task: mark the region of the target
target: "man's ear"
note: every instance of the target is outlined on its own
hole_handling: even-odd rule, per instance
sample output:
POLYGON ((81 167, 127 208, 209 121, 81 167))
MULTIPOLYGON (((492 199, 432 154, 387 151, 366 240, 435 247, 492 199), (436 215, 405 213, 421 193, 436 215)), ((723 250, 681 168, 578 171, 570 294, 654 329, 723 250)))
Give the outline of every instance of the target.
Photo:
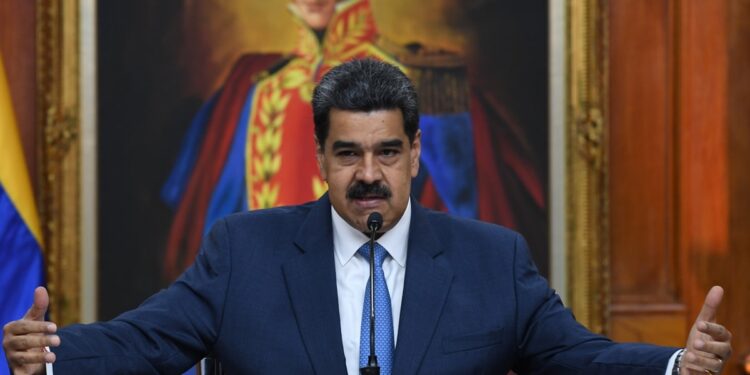
POLYGON ((410 151, 410 160, 411 174, 412 178, 416 177, 418 173, 420 164, 421 146, 421 130, 418 129, 415 135, 414 140, 412 143, 410 151))
POLYGON ((318 166, 321 176, 325 182, 326 180, 327 182, 327 178, 325 169, 323 165, 324 165, 324 159, 325 157, 324 152, 323 145, 321 145, 317 138, 318 137, 314 137, 314 140, 316 148, 316 158, 318 166))

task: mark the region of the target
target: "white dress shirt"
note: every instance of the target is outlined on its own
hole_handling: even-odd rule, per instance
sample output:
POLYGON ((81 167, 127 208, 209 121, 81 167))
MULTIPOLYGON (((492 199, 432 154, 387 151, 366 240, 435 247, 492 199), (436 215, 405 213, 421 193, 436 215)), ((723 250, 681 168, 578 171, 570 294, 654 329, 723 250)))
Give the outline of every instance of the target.
MULTIPOLYGON (((349 225, 332 207, 333 229, 333 237, 335 256, 335 265, 342 340, 348 375, 354 375, 359 374, 359 360, 361 325, 366 286, 370 275, 369 261, 356 251, 364 244, 370 240, 366 235, 349 225)), ((396 225, 380 237, 377 242, 385 248, 389 254, 385 259, 382 266, 390 295, 394 328, 394 344, 397 343, 398 329, 405 273, 406 256, 411 214, 411 205, 409 201, 403 215, 396 225)))

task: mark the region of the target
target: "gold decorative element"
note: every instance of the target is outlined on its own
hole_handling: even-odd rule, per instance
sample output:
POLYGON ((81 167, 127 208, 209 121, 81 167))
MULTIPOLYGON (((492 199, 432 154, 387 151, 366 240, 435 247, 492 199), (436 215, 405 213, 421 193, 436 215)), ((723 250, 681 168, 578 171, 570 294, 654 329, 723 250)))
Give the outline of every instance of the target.
POLYGON ((249 141, 246 153, 246 160, 253 160, 248 166, 247 194, 250 209, 270 208, 277 205, 280 186, 271 181, 281 168, 282 156, 280 152, 286 109, 295 90, 301 101, 310 102, 314 86, 312 75, 319 59, 315 57, 311 60, 298 58, 294 59, 277 73, 265 78, 257 84, 252 113, 258 112, 257 116, 250 120, 248 136, 249 141))
POLYGON ((47 268, 47 284, 50 294, 50 310, 51 319, 61 325, 77 322, 80 318, 80 190, 79 92, 78 84, 79 64, 78 29, 79 1, 39 0, 37 4, 36 24, 37 108, 37 124, 41 138, 40 145, 40 213, 45 246, 44 251, 47 268))
POLYGON ((298 90, 298 94, 301 100, 310 103, 315 85, 312 75, 314 70, 313 68, 318 64, 317 63, 311 64, 301 59, 294 59, 279 73, 280 79, 280 87, 285 90, 298 90))
POLYGON ((326 55, 327 63, 332 66, 336 66, 344 62, 344 51, 361 42, 364 35, 369 31, 368 26, 367 17, 369 12, 362 9, 358 9, 345 16, 346 18, 334 23, 333 29, 328 31, 325 37, 326 55))
POLYGON ((320 197, 328 191, 328 186, 326 182, 322 180, 319 176, 316 175, 312 177, 312 187, 315 197, 318 198, 320 197))
POLYGON ((383 37, 378 37, 377 46, 393 56, 397 61, 408 69, 407 74, 414 83, 418 94, 420 112, 428 114, 436 114, 465 112, 469 110, 469 89, 466 64, 462 55, 447 50, 429 48, 419 45, 401 46, 383 37))
POLYGON ((372 13, 380 35, 385 37, 400 45, 405 45, 415 43, 432 46, 461 53, 468 49, 469 33, 476 20, 472 19, 470 9, 481 8, 490 5, 491 1, 475 1, 471 2, 451 0, 410 1, 398 0, 371 0, 372 13))
POLYGON ((310 29, 303 20, 299 18, 295 18, 296 27, 298 35, 298 41, 294 53, 298 57, 306 61, 310 64, 319 62, 321 54, 321 46, 316 35, 313 30, 310 29))
POLYGON ((285 118, 285 110, 291 98, 289 94, 284 94, 283 83, 290 83, 289 79, 285 80, 283 74, 268 79, 259 91, 260 96, 258 104, 259 110, 255 123, 251 125, 250 134, 255 136, 253 146, 255 152, 252 156, 252 181, 260 181, 260 189, 256 191, 254 195, 248 195, 252 203, 252 208, 268 208, 276 205, 279 191, 279 186, 271 181, 281 168, 282 156, 279 152, 282 138, 282 128, 285 118))
POLYGON ((607 125, 605 121, 607 112, 606 61, 607 20, 606 1, 598 0, 569 0, 567 5, 568 77, 566 132, 567 154, 567 215, 568 287, 569 305, 579 321, 594 332, 607 333, 607 308, 609 304, 609 275, 607 153, 607 125))
POLYGON ((600 108, 590 108, 588 112, 577 116, 575 125, 577 134, 576 145, 577 149, 585 159, 589 161, 596 170, 600 170, 604 159, 602 142, 603 132, 603 120, 600 108))
POLYGON ((62 157, 68 153, 78 139, 78 120, 75 113, 70 109, 66 109, 64 114, 56 114, 54 108, 49 108, 50 113, 48 115, 47 120, 43 129, 44 133, 44 144, 50 146, 49 150, 52 157, 62 157))

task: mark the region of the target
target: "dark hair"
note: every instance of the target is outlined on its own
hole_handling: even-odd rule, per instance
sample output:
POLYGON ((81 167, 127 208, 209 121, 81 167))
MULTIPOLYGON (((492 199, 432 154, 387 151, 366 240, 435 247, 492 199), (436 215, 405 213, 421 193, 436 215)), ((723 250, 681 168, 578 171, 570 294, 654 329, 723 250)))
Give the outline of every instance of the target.
POLYGON ((416 91, 412 83, 408 78, 399 68, 381 61, 370 59, 350 61, 335 67, 325 74, 313 92, 312 102, 315 130, 315 134, 322 150, 328 134, 330 125, 329 116, 331 108, 342 110, 367 112, 384 109, 401 109, 404 125, 404 130, 408 137, 410 142, 414 142, 419 122, 419 115, 416 91))

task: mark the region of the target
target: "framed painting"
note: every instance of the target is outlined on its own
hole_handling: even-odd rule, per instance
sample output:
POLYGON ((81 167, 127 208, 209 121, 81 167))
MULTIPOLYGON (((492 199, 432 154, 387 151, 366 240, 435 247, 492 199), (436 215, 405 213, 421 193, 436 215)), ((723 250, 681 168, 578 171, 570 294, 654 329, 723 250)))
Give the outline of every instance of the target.
MULTIPOLYGON (((248 56, 262 66, 252 77, 254 84, 295 63, 301 48, 325 48, 318 44, 366 21, 367 53, 403 67, 417 84, 424 118, 457 114, 469 119, 473 136, 468 138, 473 174, 460 175, 474 191, 472 200, 451 200, 451 187, 441 186, 442 159, 424 163, 431 174, 413 189, 422 204, 516 228, 528 238, 538 267, 564 295, 582 321, 597 331, 604 326, 606 263, 603 239, 606 235, 606 201, 602 187, 607 168, 602 139, 607 133, 602 117, 604 63, 596 33, 604 22, 598 1, 567 1, 563 6, 543 1, 509 4, 443 1, 428 6, 421 2, 373 1, 364 16, 348 14, 324 33, 309 32, 301 38, 299 11, 284 1, 135 1, 123 3, 41 1, 38 12, 38 52, 39 122, 44 136, 42 166, 45 177, 41 200, 54 319, 63 322, 110 318, 138 303, 172 280, 166 261, 177 205, 165 198, 165 189, 190 141, 190 129, 211 102, 229 87, 234 69, 248 56), (561 50, 549 49, 555 29, 564 34, 561 50), (549 71, 562 71, 563 86, 551 85, 549 71), (561 166, 549 161, 565 155, 561 166), (563 89, 551 94, 552 86, 563 89)), ((250 196, 242 173, 241 203, 230 204, 235 210, 262 207, 250 196)), ((176 233, 179 241, 211 223, 205 209, 201 226, 176 233)), ((358 9, 351 4, 365 1, 345 1, 337 4, 341 11, 358 9)), ((300 99, 311 86, 300 84, 300 99)), ((190 259, 190 251, 182 251, 178 259, 190 259)))

